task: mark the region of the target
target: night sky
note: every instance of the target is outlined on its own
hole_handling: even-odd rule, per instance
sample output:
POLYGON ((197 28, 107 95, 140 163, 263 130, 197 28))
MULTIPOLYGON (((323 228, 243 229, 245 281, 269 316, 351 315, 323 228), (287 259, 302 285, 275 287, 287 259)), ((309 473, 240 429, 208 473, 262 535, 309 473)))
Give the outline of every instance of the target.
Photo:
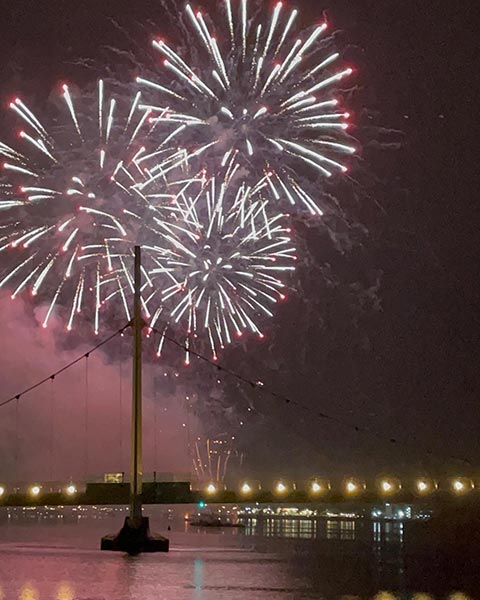
MULTIPOLYGON (((356 200, 346 197, 341 206, 367 232, 358 236, 351 251, 341 254, 326 234, 306 233, 308 248, 318 261, 308 276, 302 271, 304 299, 291 299, 277 314, 272 341, 261 347, 252 342, 245 357, 239 347, 223 358, 249 378, 260 378, 311 408, 381 433, 379 438, 342 428, 306 411, 245 392, 257 410, 237 436, 251 464, 268 471, 281 461, 286 471, 334 471, 376 472, 398 466, 399 472, 434 469, 439 473, 471 470, 449 456, 465 457, 480 466, 479 415, 480 373, 478 365, 480 279, 478 250, 480 210, 478 205, 475 119, 478 109, 475 22, 465 3, 433 3, 391 0, 337 0, 333 3, 299 0, 295 4, 313 19, 320 19, 325 8, 350 61, 357 69, 355 84, 361 87, 351 104, 359 126, 354 133, 364 144, 361 181, 370 182, 356 200), (393 436, 403 443, 393 444, 386 441, 393 436)), ((134 22, 145 23, 146 31, 155 34, 165 26, 160 3, 152 0, 85 2, 50 0, 43 2, 19 0, 2 4, 0 26, 0 93, 2 105, 17 92, 41 105, 60 80, 88 82, 97 74, 73 63, 79 58, 101 59, 104 44, 127 49, 134 42, 150 54, 149 39, 134 22), (109 20, 114 17, 131 36, 123 38, 109 20)), ((13 340, 0 332, 4 352, 13 340)), ((9 379, 2 356, 2 380, 9 379)), ((1 111, 0 129, 5 125, 1 111)))

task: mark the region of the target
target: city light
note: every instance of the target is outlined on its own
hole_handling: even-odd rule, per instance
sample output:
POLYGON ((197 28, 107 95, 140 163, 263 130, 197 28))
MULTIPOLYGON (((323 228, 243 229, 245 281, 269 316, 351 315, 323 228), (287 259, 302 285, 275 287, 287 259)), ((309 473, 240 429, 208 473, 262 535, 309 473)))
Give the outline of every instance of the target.
POLYGON ((322 487, 318 482, 313 482, 311 486, 311 492, 315 494, 317 494, 321 493, 323 488, 322 487))
POLYGON ((401 485, 400 481, 395 478, 388 478, 380 480, 379 484, 380 492, 385 495, 391 495, 396 493, 401 490, 401 485))
POLYGON ((39 495, 41 490, 40 486, 36 485, 35 485, 30 488, 30 494, 33 496, 37 496, 39 495))
POLYGON ((71 496, 75 495, 77 493, 77 489, 74 484, 70 484, 66 489, 66 493, 71 496))
POLYGON ((0 486, 0 497, 2 497, 3 496, 5 492, 5 488, 2 486, 0 486))
POLYGON ((276 493, 282 495, 284 494, 288 491, 288 487, 282 482, 278 482, 275 488, 276 493))
POLYGON ((213 495, 217 493, 217 487, 212 483, 211 483, 207 486, 206 491, 209 495, 213 495))

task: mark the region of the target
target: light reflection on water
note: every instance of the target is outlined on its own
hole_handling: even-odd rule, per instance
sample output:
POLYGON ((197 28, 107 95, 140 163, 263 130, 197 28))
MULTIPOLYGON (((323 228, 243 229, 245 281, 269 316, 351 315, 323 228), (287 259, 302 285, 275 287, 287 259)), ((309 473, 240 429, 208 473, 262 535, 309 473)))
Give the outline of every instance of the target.
POLYGON ((295 519, 285 518, 277 519, 267 518, 262 522, 256 518, 244 520, 245 526, 245 534, 250 536, 257 535, 269 538, 273 537, 299 539, 316 539, 356 540, 356 521, 329 520, 321 519, 295 519))
POLYGON ((35 587, 29 583, 25 583, 27 584, 23 585, 20 591, 20 597, 19 595, 20 600, 38 600, 38 593, 35 587))
POLYGON ((262 519, 254 517, 241 520, 245 527, 245 536, 255 536, 300 539, 318 539, 352 541, 370 541, 376 544, 386 544, 390 543, 403 544, 404 526, 402 522, 374 521, 376 522, 350 519, 306 518, 276 518, 268 516, 262 519))
MULTIPOLYGON (((154 506, 147 508, 153 529, 170 537, 172 551, 168 554, 129 557, 119 554, 98 552, 100 536, 119 530, 126 512, 124 508, 70 508, 47 510, 0 509, 0 600, 311 600, 321 598, 325 600, 440 600, 426 594, 405 591, 402 557, 403 526, 401 522, 372 522, 363 520, 328 518, 321 519, 252 517, 246 520, 244 529, 195 528, 185 524, 185 513, 195 508, 154 506)), ((470 600, 468 595, 444 593, 441 600, 470 600)))

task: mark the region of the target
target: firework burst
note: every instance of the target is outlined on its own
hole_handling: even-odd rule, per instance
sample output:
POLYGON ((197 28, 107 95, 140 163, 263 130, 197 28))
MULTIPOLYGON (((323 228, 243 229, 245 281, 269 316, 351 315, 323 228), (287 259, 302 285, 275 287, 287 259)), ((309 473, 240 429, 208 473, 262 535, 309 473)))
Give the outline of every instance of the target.
POLYGON ((215 164, 224 167, 231 161, 239 162, 257 180, 265 179, 273 199, 304 207, 312 214, 322 214, 322 208, 309 191, 306 178, 329 178, 335 173, 347 173, 346 158, 356 152, 347 133, 349 114, 343 110, 335 94, 341 81, 352 73, 352 68, 337 67, 340 57, 332 48, 332 40, 326 36, 327 24, 323 23, 293 35, 299 11, 287 11, 282 2, 278 2, 266 22, 258 22, 249 16, 249 0, 224 0, 225 21, 216 25, 210 16, 186 6, 187 28, 200 41, 183 50, 176 49, 163 40, 155 40, 152 46, 162 54, 164 68, 160 82, 138 77, 136 82, 153 90, 152 102, 144 105, 155 114, 153 120, 166 127, 167 133, 165 141, 186 148, 200 148, 209 165, 215 164))
MULTIPOLYGON (((180 328, 186 336, 186 347, 190 348, 197 338, 207 335, 214 360, 219 349, 231 343, 233 338, 249 331, 263 338, 261 327, 262 320, 273 316, 272 307, 285 296, 285 284, 280 278, 294 270, 295 253, 283 214, 269 215, 269 203, 232 179, 208 178, 203 171, 198 177, 178 183, 179 187, 168 205, 162 204, 152 208, 149 242, 144 246, 151 262, 145 287, 145 302, 152 316, 150 327, 155 328, 160 319, 164 325, 157 351, 161 354, 166 332, 171 327, 180 328)), ((185 359, 189 362, 189 351, 185 359)))
POLYGON ((139 91, 128 104, 120 97, 106 96, 104 82, 100 79, 94 93, 75 97, 68 85, 62 85, 60 99, 51 102, 47 115, 43 121, 18 97, 10 103, 10 108, 20 120, 23 129, 19 132, 19 141, 15 146, 0 142, 0 156, 2 160, 3 184, 0 188, 0 250, 5 256, 5 264, 11 265, 0 280, 0 287, 7 285, 13 289, 12 299, 26 289, 49 306, 43 323, 45 327, 57 303, 67 308, 67 328, 71 329, 76 315, 89 305, 94 307, 94 328, 98 333, 100 308, 102 304, 102 282, 106 274, 116 269, 114 262, 126 253, 123 245, 133 243, 138 225, 137 215, 142 213, 146 202, 137 184, 147 177, 141 167, 142 158, 147 155, 144 144, 152 130, 148 111, 139 110, 141 95, 139 91))

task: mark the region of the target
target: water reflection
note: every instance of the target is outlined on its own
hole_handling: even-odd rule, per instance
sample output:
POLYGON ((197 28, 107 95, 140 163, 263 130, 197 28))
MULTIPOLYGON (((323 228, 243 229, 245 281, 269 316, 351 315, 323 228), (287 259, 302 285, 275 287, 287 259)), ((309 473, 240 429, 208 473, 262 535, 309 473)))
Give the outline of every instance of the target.
POLYGON ((355 521, 336 521, 328 520, 326 524, 326 539, 353 540, 355 539, 356 524, 355 521))
POLYGON ((204 596, 203 595, 204 576, 203 570, 204 572, 204 563, 202 559, 197 558, 194 562, 194 600, 203 600, 204 596))
POLYGON ((97 551, 100 535, 115 531, 123 522, 125 507, 67 507, 53 510, 43 507, 34 510, 0 509, 0 569, 0 600, 76 600, 81 598, 127 600, 262 600, 311 600, 316 597, 330 600, 471 600, 463 593, 449 594, 451 588, 434 597, 423 593, 407 592, 403 560, 404 525, 402 521, 331 515, 303 514, 257 513, 241 518, 245 528, 192 527, 185 520, 186 513, 199 507, 148 507, 154 530, 169 535, 172 550, 168 555, 131 557, 97 551))
POLYGON ((404 524, 400 522, 373 521, 348 519, 310 518, 299 518, 259 515, 255 517, 242 518, 241 522, 245 525, 244 534, 248 536, 275 537, 299 539, 319 539, 349 541, 369 541, 381 546, 387 544, 402 544, 404 535, 404 524))
POLYGON ((28 583, 26 583, 21 589, 20 591, 19 600, 39 600, 39 595, 37 590, 32 584, 28 583))
POLYGON ((67 582, 63 582, 59 585, 57 593, 56 600, 74 600, 74 592, 73 588, 71 584, 67 582))

